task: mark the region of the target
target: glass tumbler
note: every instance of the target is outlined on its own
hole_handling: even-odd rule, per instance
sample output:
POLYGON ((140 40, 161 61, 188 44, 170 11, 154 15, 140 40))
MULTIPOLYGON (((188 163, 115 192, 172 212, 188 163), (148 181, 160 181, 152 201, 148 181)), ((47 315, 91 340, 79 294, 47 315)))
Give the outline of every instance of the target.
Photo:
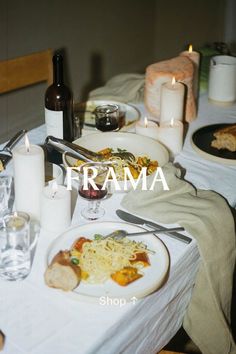
POLYGON ((97 106, 95 110, 94 109, 95 119, 95 125, 97 129, 104 132, 109 131, 115 131, 119 130, 119 116, 120 114, 118 105, 112 104, 105 104, 103 105, 97 106))
POLYGON ((10 211, 9 201, 11 196, 12 188, 12 177, 10 176, 1 176, 0 179, 0 227, 1 227, 4 215, 8 214, 6 213, 10 211))
POLYGON ((30 246, 30 218, 28 214, 21 212, 15 212, 6 215, 3 219, 3 226, 0 231, 0 277, 9 280, 17 280, 25 278, 29 274, 31 266, 31 250, 33 246, 34 247, 36 239, 30 246))

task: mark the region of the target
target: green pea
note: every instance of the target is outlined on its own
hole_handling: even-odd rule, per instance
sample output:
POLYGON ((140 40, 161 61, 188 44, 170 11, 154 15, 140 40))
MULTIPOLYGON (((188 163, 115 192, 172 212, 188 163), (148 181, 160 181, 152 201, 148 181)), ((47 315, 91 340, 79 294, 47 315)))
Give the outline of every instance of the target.
POLYGON ((71 263, 77 265, 79 264, 79 259, 74 257, 72 258, 71 259, 71 263))

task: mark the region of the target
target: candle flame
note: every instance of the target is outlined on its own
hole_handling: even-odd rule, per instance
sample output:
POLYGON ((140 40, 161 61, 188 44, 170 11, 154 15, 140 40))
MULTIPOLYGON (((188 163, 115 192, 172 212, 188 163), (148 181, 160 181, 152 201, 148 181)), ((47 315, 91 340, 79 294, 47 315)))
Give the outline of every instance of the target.
POLYGON ((174 118, 172 118, 170 124, 171 127, 175 126, 174 125, 174 118))
POLYGON ((52 198, 54 198, 58 191, 58 185, 55 179, 52 183, 52 198))
POLYGON ((25 146, 28 153, 30 150, 30 143, 28 137, 27 133, 26 135, 25 133, 25 146))
POLYGON ((144 118, 144 123, 146 129, 148 126, 148 121, 147 117, 144 118))
POLYGON ((17 213, 18 212, 14 211, 13 216, 16 217, 17 217, 17 213))
POLYGON ((189 47, 188 51, 190 52, 188 53, 192 53, 193 49, 192 45, 190 43, 189 47))
POLYGON ((174 76, 173 76, 172 80, 172 84, 173 86, 176 82, 176 80, 174 76))

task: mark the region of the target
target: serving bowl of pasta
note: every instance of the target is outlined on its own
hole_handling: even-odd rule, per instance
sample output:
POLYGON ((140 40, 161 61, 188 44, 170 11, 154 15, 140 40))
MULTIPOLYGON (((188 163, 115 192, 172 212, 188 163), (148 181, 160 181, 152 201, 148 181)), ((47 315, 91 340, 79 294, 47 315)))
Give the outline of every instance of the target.
MULTIPOLYGON (((124 191, 124 185, 125 171, 124 167, 128 167, 134 180, 137 180, 143 167, 145 167, 148 178, 152 176, 158 167, 163 167, 169 160, 169 155, 167 149, 162 144, 155 140, 148 137, 126 132, 122 133, 109 132, 105 133, 96 133, 84 136, 74 141, 74 143, 93 151, 99 153, 104 157, 104 161, 112 161, 116 176, 120 186, 120 190, 124 191), (113 152, 127 152, 132 153, 135 158, 131 161, 121 157, 114 157, 113 152)), ((75 159, 67 155, 63 155, 63 162, 65 167, 78 167, 82 165, 84 161, 75 159)), ((133 186, 129 181, 126 185, 128 190, 133 186)))

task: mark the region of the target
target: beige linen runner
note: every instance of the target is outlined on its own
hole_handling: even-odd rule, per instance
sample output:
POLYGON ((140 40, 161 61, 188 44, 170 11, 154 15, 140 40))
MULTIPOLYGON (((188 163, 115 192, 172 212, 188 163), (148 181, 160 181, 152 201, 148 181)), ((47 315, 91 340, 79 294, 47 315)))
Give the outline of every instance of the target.
POLYGON ((221 354, 236 353, 236 347, 230 331, 230 314, 232 290, 233 274, 235 263, 235 233, 233 217, 227 204, 223 198, 211 191, 197 190, 189 183, 179 178, 181 172, 171 164, 167 164, 163 169, 170 191, 163 191, 162 183, 156 183, 153 191, 144 191, 138 190, 129 192, 122 201, 122 206, 129 211, 162 223, 177 223, 184 227, 198 242, 201 259, 201 262, 191 300, 186 313, 183 324, 186 331, 190 337, 204 354, 221 354))
POLYGON ((94 100, 113 100, 126 103, 131 102, 143 102, 144 90, 144 75, 138 74, 130 74, 121 74, 114 77, 107 81, 106 85, 102 87, 96 89, 90 92, 89 99, 94 100))

